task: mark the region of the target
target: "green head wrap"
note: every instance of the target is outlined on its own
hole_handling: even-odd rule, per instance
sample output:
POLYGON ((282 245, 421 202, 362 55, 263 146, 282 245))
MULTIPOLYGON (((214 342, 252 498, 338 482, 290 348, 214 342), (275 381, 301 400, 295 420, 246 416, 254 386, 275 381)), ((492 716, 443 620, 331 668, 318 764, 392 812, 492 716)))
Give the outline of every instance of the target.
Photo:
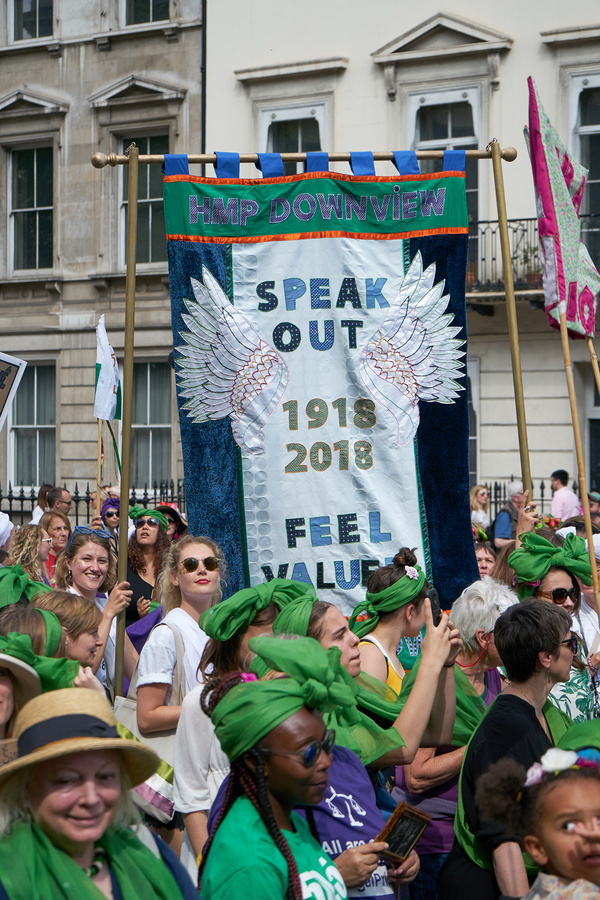
POLYGON ((1 664, 1 654, 5 653, 20 660, 32 667, 40 679, 42 693, 63 688, 70 688, 79 672, 80 665, 78 661, 63 658, 55 659, 33 654, 31 636, 11 631, 6 637, 0 636, 0 666, 1 664))
POLYGON ((340 652, 337 647, 326 651, 315 641, 309 639, 287 642, 265 635, 250 640, 249 645, 252 651, 268 658, 267 665, 277 668, 281 654, 294 654, 293 677, 266 681, 250 680, 231 689, 217 705, 211 715, 216 734, 224 751, 232 761, 244 754, 277 726, 304 707, 326 711, 351 701, 351 692, 336 679, 340 669, 340 652), (280 645, 282 649, 269 647, 273 643, 280 645), (292 643, 301 646, 289 649, 292 643))
POLYGON ((46 631, 46 637, 44 651, 44 657, 53 657, 57 650, 62 636, 62 628, 59 620, 55 614, 48 610, 38 609, 44 619, 46 631))
POLYGON ((397 581, 378 593, 366 593, 366 599, 356 606, 350 619, 349 626, 353 632, 362 638, 372 631, 378 623, 380 614, 392 612, 409 603, 420 593, 425 582, 425 575, 419 565, 413 566, 406 566, 406 573, 397 581), (370 618, 362 621, 357 621, 358 617, 367 612, 370 618))
POLYGON ((551 542, 537 534, 528 532, 520 535, 521 546, 509 555, 508 562, 515 572, 517 579, 517 594, 521 601, 532 594, 551 568, 562 568, 571 574, 579 578, 588 586, 592 583, 589 557, 583 538, 572 534, 567 534, 562 547, 555 547, 551 542))
POLYGON ((299 597, 287 605, 274 622, 273 627, 273 634, 296 634, 305 637, 307 634, 309 621, 313 606, 317 599, 314 593, 307 593, 303 596, 299 597))
POLYGON ((311 587, 302 583, 285 579, 273 579, 266 583, 238 591, 234 595, 203 612, 199 620, 200 627, 213 639, 224 641, 247 629, 257 614, 264 609, 272 602, 282 609, 302 597, 309 596, 311 607, 316 597, 311 587))
POLYGON ((0 568, 0 609, 20 601, 22 594, 30 601, 37 595, 42 592, 48 592, 52 590, 50 586, 43 583, 33 581, 23 570, 20 564, 12 566, 5 566, 0 568))
POLYGON ((142 517, 153 517, 159 522, 160 526, 166 533, 168 530, 168 521, 165 515, 161 512, 155 509, 147 509, 139 505, 135 505, 129 509, 129 517, 133 520, 142 517))
POLYGON ((600 752, 600 721, 596 718, 580 723, 571 726, 560 739, 557 745, 562 750, 578 751, 592 748, 600 752))

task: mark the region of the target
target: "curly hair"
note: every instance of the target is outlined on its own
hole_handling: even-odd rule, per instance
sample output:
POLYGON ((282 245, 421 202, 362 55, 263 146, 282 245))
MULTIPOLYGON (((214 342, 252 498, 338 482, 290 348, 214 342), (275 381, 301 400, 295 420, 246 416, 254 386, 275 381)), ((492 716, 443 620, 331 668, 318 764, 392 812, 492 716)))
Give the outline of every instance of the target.
MULTIPOLYGON (((147 561, 137 540, 137 532, 134 532, 131 536, 128 543, 128 559, 132 571, 142 576, 146 572, 147 561)), ((152 561, 155 575, 160 572, 163 563, 163 559, 165 552, 169 545, 169 539, 163 529, 159 527, 156 541, 154 545, 152 561)))
MULTIPOLYGON (((195 536, 188 534, 171 543, 164 555, 162 568, 157 580, 158 592, 158 599, 166 613, 181 605, 181 594, 178 586, 173 583, 171 576, 177 574, 177 566, 185 547, 195 543, 204 544, 210 548, 219 561, 218 569, 221 581, 224 582, 227 572, 226 564, 222 552, 216 543, 206 536, 195 536)), ((222 591, 220 585, 212 596, 211 606, 215 605, 222 599, 222 591)))
MULTIPOLYGON (((240 757, 232 761, 229 780, 222 808, 204 850, 199 870, 198 888, 200 889, 202 875, 216 833, 237 798, 245 795, 250 801, 260 817, 275 845, 286 861, 288 868, 287 900, 302 900, 302 889, 297 865, 289 847, 276 821, 270 801, 266 785, 263 756, 257 747, 253 747, 240 757)), ((229 690, 242 682, 242 672, 237 671, 210 682, 204 689, 201 696, 201 707, 208 716, 229 690)))
POLYGON ((515 834, 522 847, 524 838, 528 835, 537 835, 542 818, 542 804, 544 799, 559 782, 581 780, 593 780, 600 781, 600 770, 596 766, 571 768, 555 773, 545 773, 539 782, 529 787, 525 787, 526 773, 525 768, 512 758, 506 757, 495 763, 478 779, 475 792, 475 803, 483 818, 487 821, 497 823, 509 834, 515 834))
POLYGON ((103 583, 98 587, 98 591, 110 592, 116 581, 116 559, 111 549, 110 538, 108 534, 104 538, 97 533, 86 534, 76 531, 67 547, 59 555, 56 560, 55 581, 57 589, 62 591, 67 590, 72 583, 72 577, 67 562, 72 562, 78 551, 88 543, 98 544, 108 553, 109 565, 107 575, 103 583))
POLYGON ((43 568, 38 557, 44 532, 42 526, 29 524, 20 528, 16 533, 9 551, 9 565, 20 565, 33 581, 45 583, 43 568))

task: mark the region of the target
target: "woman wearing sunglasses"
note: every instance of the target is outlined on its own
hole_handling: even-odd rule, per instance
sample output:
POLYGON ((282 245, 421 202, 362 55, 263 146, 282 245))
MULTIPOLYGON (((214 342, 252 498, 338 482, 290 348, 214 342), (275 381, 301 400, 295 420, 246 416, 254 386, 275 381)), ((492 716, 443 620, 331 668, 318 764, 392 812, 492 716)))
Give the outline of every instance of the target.
MULTIPOLYGON (((116 583, 116 565, 114 556, 111 551, 109 537, 103 532, 99 532, 87 527, 77 526, 69 543, 56 561, 56 588, 78 594, 96 605, 103 615, 98 630, 100 641, 92 670, 109 691, 114 695, 114 677, 116 630, 116 616, 128 605, 131 593, 127 582, 116 583)), ((138 656, 126 635, 124 666, 126 678, 131 678, 138 656)))
MULTIPOLYGON (((531 595, 561 607, 573 618, 578 613, 581 602, 581 593, 578 579, 587 584, 591 583, 590 563, 584 539, 573 534, 568 534, 561 545, 557 546, 534 532, 520 535, 521 546, 511 554, 508 561, 516 574, 518 595, 520 600, 531 595)), ((571 677, 568 682, 557 684, 550 693, 550 700, 576 723, 583 722, 597 715, 593 677, 594 672, 589 667, 580 645, 578 645, 574 656, 571 677)), ((560 535, 553 539, 561 542, 560 535)))
POLYGON ((148 509, 137 505, 129 509, 129 516, 133 522, 135 529, 129 540, 127 577, 132 593, 132 598, 126 613, 126 623, 130 625, 149 612, 151 600, 159 573, 162 567, 164 554, 170 544, 167 536, 168 522, 163 513, 155 509, 148 509))
POLYGON ((258 680, 254 676, 239 672, 209 682, 202 702, 213 721, 218 739, 231 762, 231 774, 223 805, 216 822, 216 827, 205 848, 200 868, 202 900, 228 900, 232 895, 232 872, 240 886, 239 893, 250 900, 267 897, 271 900, 299 900, 303 897, 347 898, 342 876, 320 845, 311 835, 308 825, 292 809, 297 805, 313 806, 322 800, 328 785, 328 773, 336 735, 324 725, 321 711, 352 702, 352 692, 336 678, 340 655, 338 649, 326 653, 315 641, 305 641, 292 677, 258 680))

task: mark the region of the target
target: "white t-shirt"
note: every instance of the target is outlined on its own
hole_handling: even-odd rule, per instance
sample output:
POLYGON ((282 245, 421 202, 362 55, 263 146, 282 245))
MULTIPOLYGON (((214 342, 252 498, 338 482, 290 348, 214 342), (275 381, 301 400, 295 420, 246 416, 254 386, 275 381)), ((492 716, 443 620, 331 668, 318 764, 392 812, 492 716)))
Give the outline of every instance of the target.
POLYGON ((201 683, 197 671, 204 648, 209 638, 200 628, 196 620, 187 613, 178 608, 169 612, 161 623, 155 626, 141 652, 138 665, 138 687, 148 684, 169 684, 164 705, 169 705, 171 696, 171 688, 176 661, 175 638, 170 628, 163 625, 166 620, 179 629, 185 648, 184 660, 186 693, 201 683))

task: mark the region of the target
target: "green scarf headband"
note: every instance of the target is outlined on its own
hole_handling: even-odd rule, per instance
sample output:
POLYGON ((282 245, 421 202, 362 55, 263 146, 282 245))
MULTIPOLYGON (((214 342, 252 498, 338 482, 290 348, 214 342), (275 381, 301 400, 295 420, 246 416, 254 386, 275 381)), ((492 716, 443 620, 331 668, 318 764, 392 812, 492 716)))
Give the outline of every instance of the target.
POLYGON ((314 603, 317 601, 317 597, 312 593, 307 593, 287 605, 283 611, 278 616, 273 625, 273 634, 295 634, 305 637, 307 634, 310 617, 314 603))
POLYGON ((227 640, 248 628, 257 614, 264 609, 272 602, 277 605, 280 610, 309 594, 311 607, 316 597, 311 587, 305 584, 285 579, 274 579, 269 582, 239 591, 227 599, 204 611, 199 620, 199 625, 211 638, 222 641, 227 640))
POLYGON ((315 641, 309 638, 292 642, 282 641, 266 635, 249 640, 249 647, 270 666, 277 669, 283 654, 294 659, 293 669, 296 676, 267 681, 249 680, 232 688, 217 705, 211 715, 217 737, 224 751, 232 761, 243 755, 276 727, 305 706, 325 712, 351 700, 349 689, 338 681, 341 654, 338 648, 330 648, 327 652, 315 641))
MULTIPOLYGON (((32 651, 31 636, 11 631, 6 637, 0 636, 0 666, 1 664, 1 654, 5 653, 29 665, 36 673, 40 679, 42 693, 63 688, 71 688, 79 672, 80 665, 78 661, 64 658, 55 659, 44 656, 38 656, 32 651)), ((48 647, 48 637, 47 635, 46 647, 48 647)), ((53 616, 52 612, 46 614, 53 616)))
POLYGON ((33 581, 23 570, 20 564, 17 565, 0 567, 0 608, 4 608, 19 601, 24 594, 28 601, 30 601, 41 592, 48 592, 52 590, 50 586, 43 583, 33 581))
POLYGON ((153 517, 159 522, 160 526, 166 533, 168 530, 168 521, 165 515, 161 512, 155 509, 147 509, 139 505, 135 505, 129 509, 129 517, 133 520, 142 517, 153 517))
POLYGON ((587 586, 592 583, 589 557, 583 538, 572 534, 567 534, 562 547, 555 547, 551 542, 537 534, 528 532, 520 535, 521 547, 512 552, 508 558, 508 564, 515 570, 517 581, 517 593, 520 601, 531 595, 551 568, 561 568, 581 579, 587 586))
POLYGON ((392 612, 411 602, 421 591, 425 582, 425 575, 420 566, 405 566, 406 573, 397 581, 378 593, 366 593, 366 599, 356 606, 350 619, 349 626, 352 631, 360 637, 364 637, 374 629, 377 624, 382 613, 392 612), (357 618, 366 612, 369 614, 369 618, 363 621, 357 621, 357 618))

